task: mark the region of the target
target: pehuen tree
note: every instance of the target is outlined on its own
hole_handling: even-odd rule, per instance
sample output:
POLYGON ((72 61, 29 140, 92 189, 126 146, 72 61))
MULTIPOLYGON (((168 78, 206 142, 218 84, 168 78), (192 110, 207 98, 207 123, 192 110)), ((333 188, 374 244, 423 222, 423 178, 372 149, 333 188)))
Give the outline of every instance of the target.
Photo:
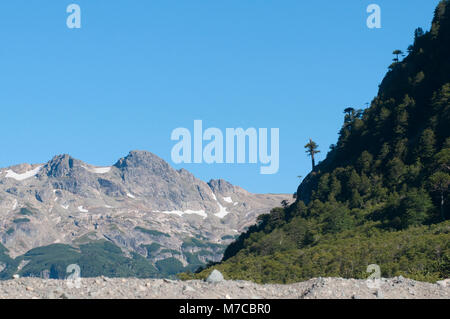
POLYGON ((308 143, 304 146, 306 150, 306 153, 311 157, 312 163, 312 170, 314 170, 315 166, 315 154, 320 153, 320 152, 318 149, 318 145, 310 138, 308 143))
POLYGON ((394 50, 393 53, 393 55, 397 56, 392 60, 395 62, 399 62, 399 56, 403 54, 403 51, 396 49, 398 50, 394 50))

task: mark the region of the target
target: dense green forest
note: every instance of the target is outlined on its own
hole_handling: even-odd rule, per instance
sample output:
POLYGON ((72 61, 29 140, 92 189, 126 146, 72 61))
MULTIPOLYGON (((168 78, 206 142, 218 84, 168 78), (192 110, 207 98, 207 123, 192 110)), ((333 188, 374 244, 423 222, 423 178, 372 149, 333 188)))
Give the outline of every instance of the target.
MULTIPOLYGON (((213 254, 221 254, 226 246, 202 241, 196 238, 186 238, 183 243, 181 251, 169 249, 155 242, 149 245, 141 245, 147 252, 146 257, 132 251, 128 256, 115 243, 105 240, 92 240, 88 238, 82 239, 74 246, 63 244, 53 244, 32 249, 22 255, 12 258, 8 254, 8 250, 0 243, 0 280, 11 279, 15 273, 23 277, 48 277, 54 279, 65 279, 68 275, 67 266, 71 264, 79 265, 83 277, 95 277, 99 276, 116 277, 159 278, 176 278, 177 273, 189 271, 194 271, 205 264, 202 260, 213 254), (184 256, 188 264, 184 266, 179 259, 172 257, 154 260, 158 253, 168 253, 174 255, 184 256), (20 267, 22 262, 24 266, 20 267)), ((139 227, 139 231, 165 237, 170 236, 164 233, 139 227)))
POLYGON ((181 274, 180 278, 205 278, 214 267, 231 279, 246 279, 258 282, 293 282, 320 276, 336 276, 348 278, 367 278, 366 268, 370 264, 379 264, 384 277, 401 275, 420 280, 432 281, 450 277, 450 202, 449 194, 450 176, 450 0, 440 2, 436 9, 430 31, 425 32, 420 28, 416 29, 414 43, 407 48, 407 56, 401 60, 402 50, 395 49, 393 62, 380 86, 378 95, 364 111, 354 106, 345 108, 345 118, 336 144, 331 146, 325 160, 315 165, 314 156, 319 149, 311 139, 305 147, 312 158, 313 170, 303 181, 294 195, 297 200, 291 205, 273 209, 270 214, 260 216, 257 223, 227 248, 223 261, 195 274, 181 274))
POLYGON ((133 252, 130 257, 125 256, 121 249, 111 242, 104 240, 99 240, 83 244, 78 247, 62 244, 56 244, 35 248, 29 251, 25 254, 14 259, 10 258, 7 254, 7 250, 0 243, 0 262, 6 265, 6 268, 0 272, 0 280, 5 279, 10 279, 15 272, 24 277, 40 277, 44 276, 43 272, 47 272, 49 277, 55 279, 63 279, 67 277, 67 266, 71 264, 76 264, 80 266, 84 278, 85 277, 107 276, 110 277, 138 277, 142 278, 155 277, 159 276, 156 268, 143 257, 133 252), (22 261, 26 261, 26 265, 18 272, 18 266, 22 261))

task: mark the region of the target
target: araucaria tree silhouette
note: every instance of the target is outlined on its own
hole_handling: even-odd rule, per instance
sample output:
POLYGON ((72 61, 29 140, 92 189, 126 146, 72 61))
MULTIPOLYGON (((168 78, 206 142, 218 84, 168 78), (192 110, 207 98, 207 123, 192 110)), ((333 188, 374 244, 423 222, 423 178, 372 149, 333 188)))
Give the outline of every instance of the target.
POLYGON ((399 62, 399 56, 402 55, 403 55, 403 51, 399 50, 394 50, 393 53, 396 57, 392 60, 395 62, 399 62))
POLYGON ((310 138, 308 143, 304 146, 306 150, 306 153, 311 157, 312 161, 312 170, 314 170, 315 166, 315 154, 320 153, 320 152, 318 149, 318 145, 310 138))

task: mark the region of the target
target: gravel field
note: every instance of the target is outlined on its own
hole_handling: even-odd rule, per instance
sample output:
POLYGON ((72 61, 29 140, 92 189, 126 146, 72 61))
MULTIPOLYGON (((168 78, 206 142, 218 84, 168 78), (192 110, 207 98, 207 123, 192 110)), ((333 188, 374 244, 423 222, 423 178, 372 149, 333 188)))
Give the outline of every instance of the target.
POLYGON ((82 278, 78 285, 70 281, 32 278, 20 278, 0 282, 0 299, 142 299, 156 298, 173 299, 201 299, 205 298, 218 299, 276 299, 280 298, 309 299, 374 299, 378 298, 393 299, 450 299, 450 280, 441 281, 435 284, 420 282, 400 277, 388 279, 380 279, 377 288, 365 280, 334 278, 316 278, 303 282, 286 285, 271 284, 261 285, 244 281, 228 281, 224 280, 213 283, 202 281, 175 281, 163 279, 130 279, 98 277, 99 278, 82 278))

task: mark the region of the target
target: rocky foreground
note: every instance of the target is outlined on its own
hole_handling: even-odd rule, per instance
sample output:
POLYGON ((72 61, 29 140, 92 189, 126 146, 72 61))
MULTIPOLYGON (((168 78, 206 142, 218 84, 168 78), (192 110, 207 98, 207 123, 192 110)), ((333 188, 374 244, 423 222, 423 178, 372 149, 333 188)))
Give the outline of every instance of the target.
POLYGON ((339 299, 406 299, 450 299, 450 280, 442 281, 435 284, 420 282, 400 277, 389 279, 380 279, 379 288, 375 288, 365 280, 361 280, 334 278, 316 278, 304 282, 287 285, 261 285, 244 281, 221 281, 213 283, 202 281, 175 281, 163 279, 130 279, 98 277, 99 278, 82 278, 77 288, 77 283, 64 280, 56 280, 32 278, 21 278, 0 282, 0 299, 105 299, 141 299, 156 298, 179 299, 202 299, 206 298, 221 299, 266 299, 288 298, 299 299, 326 299, 330 298, 339 299))

